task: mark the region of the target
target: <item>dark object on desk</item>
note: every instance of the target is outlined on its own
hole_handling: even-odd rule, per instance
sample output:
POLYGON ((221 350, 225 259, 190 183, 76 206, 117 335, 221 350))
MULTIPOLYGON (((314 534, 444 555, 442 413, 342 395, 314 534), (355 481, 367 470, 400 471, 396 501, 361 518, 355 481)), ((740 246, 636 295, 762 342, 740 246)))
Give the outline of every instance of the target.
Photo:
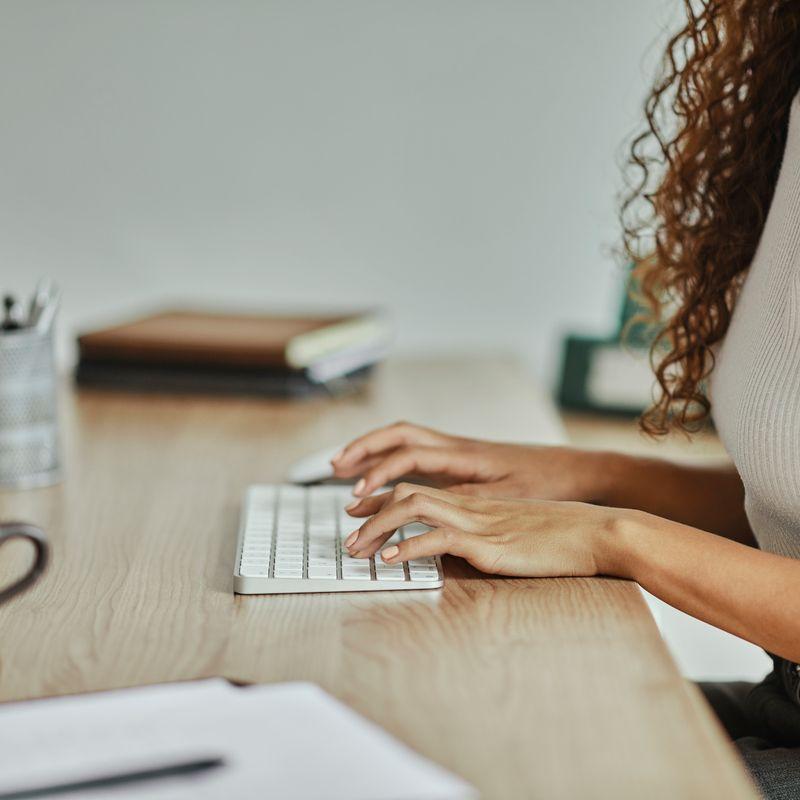
POLYGON ((76 376, 80 384, 135 390, 248 394, 294 397, 323 392, 336 392, 364 381, 373 365, 382 360, 388 351, 389 333, 387 324, 374 314, 324 317, 238 315, 177 311, 150 316, 127 324, 86 334, 78 338, 80 356, 76 376))
POLYGON ((25 790, 0 793, 0 800, 28 800, 34 798, 46 797, 83 792, 89 792, 93 794, 98 791, 126 785, 193 775, 223 766, 225 762, 220 756, 202 759, 185 761, 158 768, 113 774, 97 778, 45 786, 25 790))
POLYGON ((20 319, 19 306, 13 295, 5 295, 3 298, 3 318, 0 324, 0 330, 5 331, 12 331, 17 330, 22 327, 20 319))
POLYGON ((300 398, 331 394, 345 394, 362 386, 371 375, 372 366, 364 367, 325 382, 314 381, 300 371, 198 367, 184 364, 176 365, 149 365, 96 361, 80 361, 75 374, 77 383, 82 386, 126 391, 177 394, 227 394, 289 398, 300 398))
POLYGON ((615 416, 636 417, 651 403, 654 378, 648 359, 649 349, 654 337, 654 329, 646 323, 640 323, 635 319, 646 311, 630 293, 630 281, 627 280, 617 333, 610 337, 568 336, 564 343, 562 369, 558 398, 560 406, 565 409, 598 413, 615 416))
POLYGON ((27 588, 35 582, 46 567, 49 554, 49 546, 44 532, 39 528, 31 524, 20 522, 10 522, 8 523, 0 523, 0 548, 4 542, 17 538, 26 539, 35 547, 35 557, 27 573, 14 583, 7 586, 0 591, 0 603, 4 602, 27 588))

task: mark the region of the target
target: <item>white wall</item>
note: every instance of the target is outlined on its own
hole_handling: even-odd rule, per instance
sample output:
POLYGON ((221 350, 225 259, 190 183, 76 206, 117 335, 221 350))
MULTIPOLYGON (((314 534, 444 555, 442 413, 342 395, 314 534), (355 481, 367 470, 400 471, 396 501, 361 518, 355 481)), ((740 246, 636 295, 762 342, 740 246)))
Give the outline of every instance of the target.
POLYGON ((42 274, 54 275, 65 290, 64 333, 171 299, 220 301, 228 304, 386 306, 395 318, 401 350, 459 347, 519 350, 540 376, 552 376, 560 332, 570 328, 606 330, 614 321, 619 275, 605 249, 617 239, 614 195, 620 183, 615 162, 620 143, 636 123, 653 59, 643 69, 643 55, 676 3, 669 0, 393 0, 263 0, 0 0, 0 288, 27 288, 42 274))

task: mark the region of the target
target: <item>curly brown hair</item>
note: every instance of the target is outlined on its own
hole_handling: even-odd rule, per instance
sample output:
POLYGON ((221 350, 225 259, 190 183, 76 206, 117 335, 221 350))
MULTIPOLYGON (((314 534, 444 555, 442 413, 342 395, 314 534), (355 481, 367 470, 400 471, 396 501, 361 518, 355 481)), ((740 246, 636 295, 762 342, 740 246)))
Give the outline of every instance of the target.
POLYGON ((632 142, 629 167, 635 175, 621 210, 625 252, 637 265, 634 274, 639 291, 653 311, 658 330, 650 356, 661 394, 639 420, 643 431, 660 436, 675 428, 688 433, 701 427, 711 411, 705 383, 714 365, 713 347, 724 338, 744 275, 756 251, 775 188, 787 134, 791 101, 800 88, 800 0, 684 0, 688 21, 669 41, 656 83, 645 104, 646 128, 632 142))

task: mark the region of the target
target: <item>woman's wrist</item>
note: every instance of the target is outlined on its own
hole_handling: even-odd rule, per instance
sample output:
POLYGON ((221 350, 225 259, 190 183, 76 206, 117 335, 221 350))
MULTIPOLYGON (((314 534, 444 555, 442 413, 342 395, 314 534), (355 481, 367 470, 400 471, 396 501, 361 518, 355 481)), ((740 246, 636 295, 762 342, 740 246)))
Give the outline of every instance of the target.
POLYGON ((581 501, 607 506, 615 506, 616 488, 627 481, 631 460, 629 456, 615 452, 574 450, 575 462, 572 472, 575 482, 575 498, 581 501))
POLYGON ((637 510, 610 508, 604 510, 606 514, 605 524, 598 526, 595 532, 593 551, 598 574, 609 575, 638 581, 639 566, 642 562, 642 554, 647 551, 648 543, 654 533, 659 520, 651 515, 637 510))

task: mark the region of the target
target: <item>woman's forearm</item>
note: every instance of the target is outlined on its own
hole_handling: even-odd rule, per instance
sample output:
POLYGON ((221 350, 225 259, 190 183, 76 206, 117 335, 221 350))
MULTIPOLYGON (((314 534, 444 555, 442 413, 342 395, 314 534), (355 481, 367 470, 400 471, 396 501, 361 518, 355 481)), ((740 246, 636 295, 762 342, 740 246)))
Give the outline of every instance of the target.
POLYGON ((598 544, 598 568, 602 572, 632 579, 648 591, 678 609, 747 640, 791 661, 800 662, 800 561, 764 552, 704 531, 639 512, 621 512, 619 525, 598 544))
POLYGON ((586 457, 595 496, 586 499, 612 507, 636 509, 750 545, 756 544, 744 510, 744 492, 741 480, 732 465, 689 466, 659 459, 637 457, 613 453, 586 453, 586 457))

